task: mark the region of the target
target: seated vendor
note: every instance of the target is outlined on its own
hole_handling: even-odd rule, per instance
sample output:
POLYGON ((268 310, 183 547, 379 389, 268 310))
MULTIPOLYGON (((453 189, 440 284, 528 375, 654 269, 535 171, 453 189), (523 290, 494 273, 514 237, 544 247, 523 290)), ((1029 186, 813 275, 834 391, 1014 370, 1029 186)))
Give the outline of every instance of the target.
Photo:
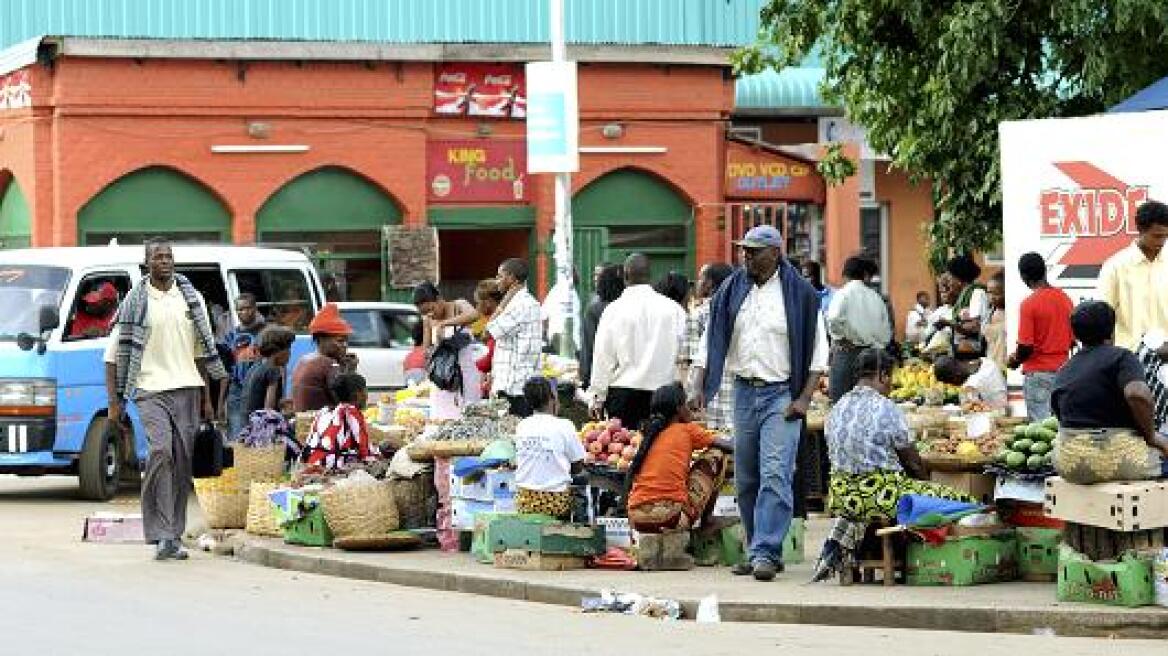
POLYGON ((895 360, 883 350, 865 349, 856 359, 857 385, 834 405, 826 421, 825 432, 831 465, 829 510, 834 515, 858 522, 882 520, 890 524, 895 523, 897 504, 901 496, 912 494, 964 501, 970 500, 967 496, 951 488, 927 481, 927 472, 911 437, 906 419, 900 409, 888 397, 895 360))
POLYGON ((301 461, 307 465, 315 465, 328 469, 338 469, 346 464, 363 461, 376 453, 369 443, 368 429, 362 409, 366 406, 367 400, 366 382, 363 376, 355 373, 343 373, 336 376, 331 383, 331 392, 338 401, 335 407, 325 407, 315 413, 301 456, 301 461))
POLYGON ((557 417, 558 399, 552 384, 546 378, 536 377, 527 381, 524 386, 524 398, 533 410, 533 415, 520 421, 515 431, 517 506, 518 512, 549 515, 562 519, 569 518, 572 506, 571 485, 573 475, 582 472, 585 450, 571 421, 557 417))
POLYGON ((1007 385, 1002 371, 991 358, 983 357, 967 361, 960 360, 944 355, 934 363, 934 373, 937 380, 944 383, 962 388, 962 397, 964 402, 981 403, 988 411, 1007 408, 1007 385))
POLYGON ((1055 443, 1053 463, 1060 476, 1072 483, 1083 484, 1121 480, 1139 480, 1168 475, 1168 437, 1156 433, 1153 417, 1153 395, 1146 381, 1144 369, 1134 353, 1112 344, 1116 319, 1114 310, 1103 301, 1091 301, 1080 304, 1071 315, 1072 332, 1082 348, 1057 372, 1051 398, 1052 409, 1061 426, 1055 443))
POLYGON ((631 489, 628 498, 628 514, 631 526, 639 532, 658 533, 666 530, 690 528, 709 515, 725 477, 728 465, 726 454, 733 452, 732 442, 694 422, 682 384, 674 383, 655 390, 650 403, 650 416, 646 423, 643 439, 627 473, 631 489), (692 456, 694 452, 703 452, 695 461, 692 456))
POLYGON ((100 286, 81 297, 76 313, 72 321, 69 334, 70 339, 101 337, 108 335, 116 315, 118 304, 118 291, 112 283, 104 282, 100 286))

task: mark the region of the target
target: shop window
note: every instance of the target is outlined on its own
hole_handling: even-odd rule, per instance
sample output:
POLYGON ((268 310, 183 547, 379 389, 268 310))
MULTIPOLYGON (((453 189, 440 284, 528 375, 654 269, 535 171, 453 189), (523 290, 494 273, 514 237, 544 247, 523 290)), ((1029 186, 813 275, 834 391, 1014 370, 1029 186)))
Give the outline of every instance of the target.
POLYGON ((329 301, 381 300, 381 292, 383 261, 382 256, 382 236, 380 231, 292 232, 264 232, 262 246, 285 248, 309 253, 317 266, 329 301))
POLYGON ((251 293, 256 297, 258 309, 268 322, 285 326, 299 333, 304 333, 313 314, 309 282, 303 271, 296 269, 270 269, 268 270, 236 270, 231 272, 240 293, 251 293))
MULTIPOLYGON (((779 202, 775 203, 732 203, 726 207, 733 239, 738 239, 751 228, 761 225, 770 225, 779 229, 785 240, 785 253, 790 259, 800 261, 813 260, 823 263, 826 257, 826 233, 820 206, 809 203, 796 203, 779 202)), ((736 256, 729 240, 726 251, 730 262, 736 256)))
POLYGON ((873 259, 878 263, 881 274, 881 291, 887 292, 888 279, 887 274, 888 251, 887 234, 888 210, 887 204, 863 206, 860 211, 861 245, 864 256, 873 259))
POLYGON ((641 226, 623 227, 608 227, 609 247, 623 249, 646 248, 686 248, 686 231, 684 226, 676 225, 661 227, 641 226))
POLYGON ((129 276, 123 273, 98 273, 88 275, 79 283, 76 296, 70 308, 64 334, 65 341, 75 341, 99 338, 107 336, 112 328, 117 309, 121 301, 131 289, 131 282, 129 276))

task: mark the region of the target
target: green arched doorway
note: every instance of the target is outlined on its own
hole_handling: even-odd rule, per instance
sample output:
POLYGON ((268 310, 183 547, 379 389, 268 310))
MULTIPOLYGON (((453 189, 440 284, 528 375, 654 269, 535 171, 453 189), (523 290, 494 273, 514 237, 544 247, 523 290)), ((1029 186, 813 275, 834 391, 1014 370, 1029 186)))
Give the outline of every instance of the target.
POLYGON ((151 236, 164 235, 177 242, 219 243, 231 241, 232 218, 229 211, 214 193, 197 180, 177 170, 166 167, 155 166, 137 170, 121 177, 106 187, 83 206, 78 214, 79 243, 83 245, 104 245, 114 238, 121 244, 139 244, 151 236))
POLYGON ((0 248, 6 249, 30 247, 31 243, 31 217, 27 201, 19 184, 15 178, 9 177, 7 185, 0 185, 0 248))
POLYGON ((396 224, 401 221, 401 211, 392 197, 360 175, 342 167, 324 167, 303 174, 285 184, 264 203, 256 217, 257 239, 263 244, 305 248, 313 252, 331 298, 335 300, 377 300, 386 296, 384 226, 396 224))
POLYGON ((693 209, 689 202, 658 176, 639 170, 626 168, 610 172, 594 180, 578 192, 572 200, 572 218, 574 230, 574 258, 581 275, 580 295, 587 300, 592 294, 591 272, 596 265, 604 261, 620 262, 632 252, 642 252, 650 256, 654 280, 674 269, 692 277, 693 209))

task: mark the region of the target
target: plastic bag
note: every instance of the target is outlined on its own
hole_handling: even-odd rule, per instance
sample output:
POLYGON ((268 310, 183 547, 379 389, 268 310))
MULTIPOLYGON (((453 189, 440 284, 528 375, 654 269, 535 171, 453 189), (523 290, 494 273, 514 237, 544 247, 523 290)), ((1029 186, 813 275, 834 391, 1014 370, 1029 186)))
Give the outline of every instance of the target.
POLYGON ((459 355, 462 349, 469 345, 470 339, 466 332, 460 330, 450 337, 442 340, 431 354, 427 362, 427 375, 429 379, 438 389, 449 392, 461 392, 463 388, 462 372, 459 360, 459 355))
POLYGON ((696 622, 701 623, 721 623, 720 614, 717 595, 710 595, 700 600, 697 610, 696 617, 696 622))

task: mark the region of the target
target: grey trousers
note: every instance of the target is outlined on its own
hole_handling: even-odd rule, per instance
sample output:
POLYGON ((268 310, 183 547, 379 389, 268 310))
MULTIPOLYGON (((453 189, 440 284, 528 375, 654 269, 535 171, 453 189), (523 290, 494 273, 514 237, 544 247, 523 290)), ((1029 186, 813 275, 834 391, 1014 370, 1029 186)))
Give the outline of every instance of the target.
POLYGON ((147 542, 152 544, 164 539, 180 539, 185 531, 187 502, 193 484, 191 466, 195 436, 198 429, 201 388, 182 388, 159 392, 139 391, 134 401, 145 429, 149 450, 141 494, 141 504, 145 537, 147 542))
POLYGON ((854 368, 855 362, 861 352, 859 348, 832 348, 829 375, 829 396, 833 404, 841 398, 855 386, 856 380, 854 368))

